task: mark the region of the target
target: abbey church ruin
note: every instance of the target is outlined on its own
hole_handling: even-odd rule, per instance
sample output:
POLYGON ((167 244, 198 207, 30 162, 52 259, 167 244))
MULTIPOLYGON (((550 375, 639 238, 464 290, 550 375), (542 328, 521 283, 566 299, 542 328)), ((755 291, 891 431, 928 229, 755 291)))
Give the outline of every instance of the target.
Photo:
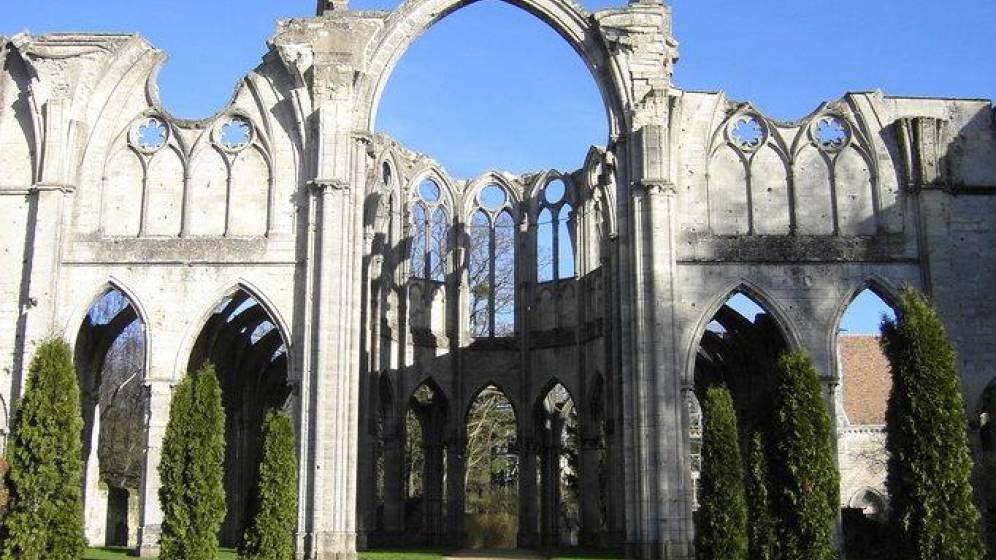
POLYGON ((500 484, 515 495, 516 544, 522 548, 573 544, 620 549, 633 558, 692 559, 702 387, 719 380, 730 386, 742 424, 761 426, 768 409, 772 362, 782 349, 805 350, 817 365, 837 431, 842 505, 877 515, 885 510, 881 406, 862 398, 888 394, 882 378, 844 375, 847 351, 857 369, 874 360, 875 341, 842 341, 840 318, 859 293, 869 290, 890 304, 907 284, 931 295, 956 345, 976 462, 975 491, 988 527, 996 527, 996 436, 990 423, 996 408, 996 251, 996 125, 988 100, 903 98, 862 91, 822 105, 801 121, 783 123, 721 93, 682 91, 670 81, 679 54, 668 7, 651 0, 591 13, 570 0, 509 0, 553 28, 584 61, 600 91, 610 132, 603 145, 589 147, 583 168, 453 178, 432 158, 375 131, 379 98, 396 64, 417 37, 468 0, 407 0, 394 11, 360 11, 322 0, 315 18, 281 20, 263 62, 244 78, 224 111, 199 122, 174 118, 160 104, 155 78, 166 56, 138 35, 78 34, 0 37, 0 320, 0 433, 5 437, 36 344, 55 332, 73 345, 84 395, 87 535, 92 545, 125 544, 155 556, 162 517, 157 469, 173 384, 208 360, 217 365, 227 414, 226 492, 228 507, 221 543, 236 544, 248 520, 264 410, 282 406, 295 417, 300 465, 298 556, 318 560, 349 557, 365 547, 464 543, 471 490, 467 419, 483 395, 499 395, 514 436, 490 448, 511 464, 500 484), (410 434, 420 432, 418 502, 412 501, 410 434), (575 481, 575 511, 563 514, 565 471, 575 481), (730 298, 747 298, 760 312, 742 314, 730 298), (568 432, 574 455, 563 460, 568 432))

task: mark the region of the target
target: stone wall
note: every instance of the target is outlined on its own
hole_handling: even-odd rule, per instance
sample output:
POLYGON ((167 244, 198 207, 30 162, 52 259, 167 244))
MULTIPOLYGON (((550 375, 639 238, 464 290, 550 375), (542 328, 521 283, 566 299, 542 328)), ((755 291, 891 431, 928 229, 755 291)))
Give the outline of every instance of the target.
MULTIPOLYGON (((262 64, 245 76, 225 109, 209 120, 185 121, 171 117, 158 100, 154 77, 165 55, 135 35, 59 34, 0 38, 0 268, 0 319, 16 328, 0 330, 0 433, 4 431, 35 343, 54 332, 73 340, 91 304, 111 286, 125 294, 142 322, 149 346, 143 378, 147 393, 146 460, 141 495, 139 546, 144 554, 156 553, 159 522, 157 465, 172 385, 184 375, 197 338, 220 304, 239 289, 259 301, 287 344, 289 381, 300 449, 299 551, 303 558, 340 558, 375 540, 377 421, 398 422, 419 385, 430 379, 446 398, 449 421, 443 428, 448 456, 447 520, 435 529, 460 540, 462 421, 470 401, 487 382, 501 386, 517 409, 525 469, 543 453, 536 436, 535 405, 555 381, 565 385, 579 406, 582 435, 582 542, 617 545, 634 557, 684 559, 692 557, 692 491, 686 396, 695 386, 695 361, 706 327, 735 291, 753 298, 776 324, 789 347, 808 351, 824 379, 828 408, 838 407, 837 336, 841 314, 857 293, 870 285, 888 300, 907 284, 932 294, 955 340, 978 452, 986 453, 984 390, 996 376, 991 297, 996 173, 996 134, 988 101, 896 98, 875 92, 849 94, 795 123, 779 122, 721 93, 682 92, 669 84, 677 53, 668 7, 642 1, 592 14, 567 0, 528 0, 518 3, 557 30, 583 58, 604 97, 612 137, 590 150, 583 169, 451 178, 432 160, 373 132, 377 101, 395 63, 421 32, 465 3, 455 0, 417 0, 393 12, 357 12, 323 4, 319 17, 281 21, 262 64), (474 336, 469 314, 471 231, 479 194, 491 183, 504 190, 515 251, 510 330, 499 336, 474 336), (552 180, 564 180, 573 212, 568 228, 576 273, 540 283, 537 268, 537 230, 543 190, 552 180), (434 179, 447 209, 443 278, 418 278, 411 261, 412 213, 420 182, 434 179), (591 500, 598 455, 613 465, 605 514, 591 500)), ((845 431, 839 445, 845 474, 879 443, 878 434, 845 431)), ((523 504, 520 542, 543 541, 538 520, 555 501, 523 504)), ((848 476, 847 489, 877 485, 848 476)), ((388 531, 403 532, 403 517, 394 516, 388 531)), ((529 497, 538 491, 527 482, 519 491, 529 497)))

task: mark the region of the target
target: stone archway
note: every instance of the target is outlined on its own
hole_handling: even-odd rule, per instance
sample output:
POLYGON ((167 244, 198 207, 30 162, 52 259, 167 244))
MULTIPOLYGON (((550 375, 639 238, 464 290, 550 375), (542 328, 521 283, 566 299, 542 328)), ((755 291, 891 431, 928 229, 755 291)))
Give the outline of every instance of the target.
POLYGON ((74 357, 80 384, 84 422, 83 441, 83 457, 86 465, 83 487, 86 510, 86 538, 92 546, 134 546, 137 542, 137 517, 145 451, 144 438, 145 395, 143 389, 147 365, 146 357, 148 345, 145 320, 132 297, 111 283, 94 299, 79 327, 74 346, 74 357))
POLYGON ((224 481, 226 494, 227 512, 220 534, 220 542, 226 547, 240 544, 247 523, 253 511, 257 472, 262 442, 262 424, 267 409, 284 407, 291 393, 288 381, 288 339, 274 315, 261 300, 244 288, 239 287, 217 304, 196 338, 188 362, 188 371, 195 371, 208 361, 215 365, 222 391, 222 398, 226 416, 226 445, 224 481))
MULTIPOLYGON (((358 104, 354 113, 354 125, 357 130, 374 130, 380 98, 397 63, 418 37, 448 15, 477 0, 408 0, 387 17, 385 26, 373 37, 367 50, 367 68, 356 87, 358 104)), ((504 0, 508 3, 524 10, 541 20, 559 34, 582 59, 592 75, 601 94, 609 124, 610 137, 625 130, 626 107, 629 101, 627 82, 624 72, 605 47, 595 17, 576 3, 565 0, 504 0)))

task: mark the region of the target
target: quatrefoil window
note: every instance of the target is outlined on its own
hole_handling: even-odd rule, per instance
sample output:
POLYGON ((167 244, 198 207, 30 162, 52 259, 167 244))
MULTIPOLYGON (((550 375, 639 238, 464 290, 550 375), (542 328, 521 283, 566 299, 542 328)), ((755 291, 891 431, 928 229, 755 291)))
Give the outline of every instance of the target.
POLYGON ((248 146, 252 140, 253 131, 252 126, 246 119, 239 117, 233 117, 220 127, 219 140, 222 146, 228 150, 233 151, 238 151, 248 146))
POLYGON ((749 115, 745 115, 736 119, 730 127, 730 137, 735 144, 742 149, 749 150, 755 149, 761 146, 764 142, 766 138, 766 130, 763 124, 755 117, 749 115))
POLYGON ((161 148, 166 145, 168 137, 168 127, 163 121, 155 117, 151 117, 141 122, 136 128, 135 133, 134 141, 138 148, 147 152, 152 152, 161 148))
POLYGON ((819 118, 814 128, 813 133, 816 141, 821 148, 829 150, 841 149, 848 141, 850 133, 846 125, 840 119, 830 116, 819 118))

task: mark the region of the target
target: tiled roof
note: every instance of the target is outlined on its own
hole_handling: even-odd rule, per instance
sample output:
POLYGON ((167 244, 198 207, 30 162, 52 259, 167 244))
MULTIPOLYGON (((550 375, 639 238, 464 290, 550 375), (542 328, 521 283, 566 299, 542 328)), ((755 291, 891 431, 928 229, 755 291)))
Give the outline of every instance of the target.
POLYGON ((886 407, 891 387, 889 364, 879 345, 879 337, 870 335, 842 335, 840 339, 839 352, 841 367, 844 407, 851 426, 884 424, 886 407))

